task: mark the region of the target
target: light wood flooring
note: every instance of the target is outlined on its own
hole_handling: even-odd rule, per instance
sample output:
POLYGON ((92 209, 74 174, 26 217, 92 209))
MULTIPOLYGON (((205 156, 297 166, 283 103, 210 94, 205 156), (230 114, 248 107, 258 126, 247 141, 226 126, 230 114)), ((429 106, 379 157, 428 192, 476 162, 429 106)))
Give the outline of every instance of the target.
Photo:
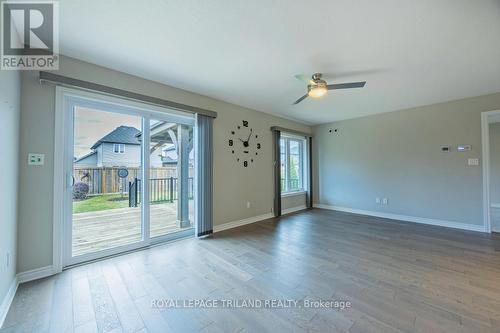
POLYGON ((344 213, 314 209, 221 232, 208 239, 188 239, 71 269, 53 277, 20 285, 2 332, 34 331, 41 332, 374 332, 500 332, 500 236, 388 220, 344 213), (281 309, 155 309, 150 304, 155 299, 243 299, 349 300, 353 307, 343 310, 301 308, 281 309))

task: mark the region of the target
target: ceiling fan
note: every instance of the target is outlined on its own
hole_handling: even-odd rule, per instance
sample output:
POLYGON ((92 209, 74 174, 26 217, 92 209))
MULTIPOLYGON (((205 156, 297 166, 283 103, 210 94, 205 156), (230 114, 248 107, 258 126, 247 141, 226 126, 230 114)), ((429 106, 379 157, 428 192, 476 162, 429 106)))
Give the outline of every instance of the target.
POLYGON ((299 103, 309 96, 314 98, 318 98, 322 97, 330 90, 344 89, 357 88, 361 88, 365 86, 366 82, 367 81, 335 84, 327 84, 327 82, 322 79, 322 74, 320 73, 313 74, 311 79, 307 79, 305 75, 301 74, 295 75, 295 78, 307 84, 307 93, 294 102, 295 105, 299 103))

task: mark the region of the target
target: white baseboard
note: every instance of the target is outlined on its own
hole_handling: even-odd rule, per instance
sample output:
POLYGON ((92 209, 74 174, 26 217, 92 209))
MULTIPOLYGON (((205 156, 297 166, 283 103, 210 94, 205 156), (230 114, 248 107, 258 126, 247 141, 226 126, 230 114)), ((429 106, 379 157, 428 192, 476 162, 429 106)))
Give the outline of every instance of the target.
POLYGON ((23 283, 43 278, 53 275, 57 273, 53 266, 51 265, 52 266, 47 266, 32 270, 23 272, 17 274, 17 277, 18 283, 23 283))
POLYGON ((2 327, 19 285, 19 284, 43 278, 56 274, 56 272, 52 265, 24 272, 18 273, 13 280, 6 295, 2 301, 0 305, 0 328, 2 327))
POLYGON ((417 223, 446 227, 465 230, 472 231, 482 232, 486 232, 484 225, 477 225, 451 221, 442 220, 426 218, 409 216, 396 214, 373 211, 362 210, 344 207, 337 206, 333 206, 321 204, 314 204, 314 208, 318 208, 332 210, 357 214, 377 217, 403 221, 417 223))
MULTIPOLYGON (((226 223, 219 225, 215 225, 213 229, 214 233, 222 231, 253 223, 272 218, 275 216, 271 213, 261 215, 252 217, 236 221, 226 223)), ((303 210, 307 209, 306 205, 300 205, 302 206, 293 207, 282 211, 282 215, 283 215, 303 210)))
POLYGON ((226 223, 219 225, 215 225, 213 229, 214 233, 222 231, 253 223, 261 221, 267 219, 272 218, 275 216, 271 213, 261 215, 252 217, 240 220, 226 223))
POLYGON ((307 206, 306 205, 302 205, 300 206, 294 207, 282 210, 282 215, 284 215, 299 211, 306 210, 307 208, 307 206))
POLYGON ((3 325, 8 312, 13 300, 17 290, 19 284, 16 276, 14 278, 10 286, 8 291, 0 305, 0 329, 1 329, 3 325))

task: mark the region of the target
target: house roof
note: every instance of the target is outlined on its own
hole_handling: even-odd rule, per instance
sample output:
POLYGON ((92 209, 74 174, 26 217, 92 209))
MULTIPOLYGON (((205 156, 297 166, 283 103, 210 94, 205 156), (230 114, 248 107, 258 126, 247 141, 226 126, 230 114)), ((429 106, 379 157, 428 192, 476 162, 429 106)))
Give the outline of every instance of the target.
POLYGON ((97 153, 96 151, 93 151, 89 153, 84 155, 84 156, 81 157, 74 160, 74 164, 75 163, 79 162, 97 153))
POLYGON ((177 164, 177 159, 174 159, 168 156, 163 156, 161 160, 162 160, 162 163, 167 164, 177 164))
POLYGON ((133 127, 125 126, 120 126, 111 132, 106 135, 95 143, 90 149, 96 149, 100 144, 105 143, 115 143, 124 144, 139 145, 141 144, 140 140, 137 135, 141 133, 139 130, 133 127))

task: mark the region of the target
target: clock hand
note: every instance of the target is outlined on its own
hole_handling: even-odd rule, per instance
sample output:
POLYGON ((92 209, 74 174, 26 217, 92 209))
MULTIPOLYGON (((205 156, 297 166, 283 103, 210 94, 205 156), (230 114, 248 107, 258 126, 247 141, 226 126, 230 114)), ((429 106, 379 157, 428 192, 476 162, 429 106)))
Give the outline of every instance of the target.
POLYGON ((240 138, 238 138, 243 144, 244 147, 248 147, 249 145, 248 141, 245 141, 240 138))
POLYGON ((249 140, 251 137, 253 130, 252 128, 248 137, 247 141, 249 141, 249 140))

